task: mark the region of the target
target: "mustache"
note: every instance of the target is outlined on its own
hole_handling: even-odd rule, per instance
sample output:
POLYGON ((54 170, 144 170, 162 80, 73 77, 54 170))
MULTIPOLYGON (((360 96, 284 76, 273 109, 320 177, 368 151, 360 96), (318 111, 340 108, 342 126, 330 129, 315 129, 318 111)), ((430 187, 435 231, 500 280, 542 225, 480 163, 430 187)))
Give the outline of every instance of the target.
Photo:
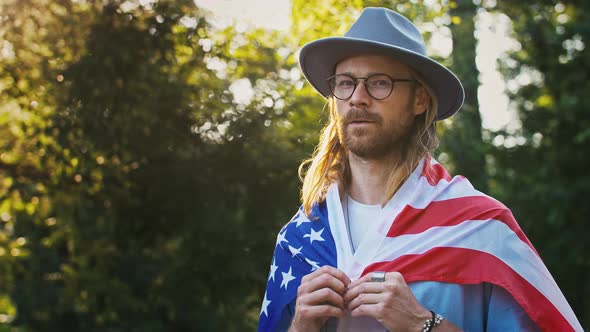
POLYGON ((378 114, 370 113, 363 109, 357 108, 353 108, 348 111, 340 121, 344 124, 348 124, 352 122, 361 121, 367 121, 381 123, 382 119, 378 114))

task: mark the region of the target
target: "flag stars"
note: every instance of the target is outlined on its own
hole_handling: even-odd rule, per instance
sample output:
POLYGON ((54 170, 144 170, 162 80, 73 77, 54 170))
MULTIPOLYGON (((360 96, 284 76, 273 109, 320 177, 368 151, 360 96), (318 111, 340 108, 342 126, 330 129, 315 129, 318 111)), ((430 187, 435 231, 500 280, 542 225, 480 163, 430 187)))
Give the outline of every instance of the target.
POLYGON ((288 243, 288 241, 285 236, 286 236, 287 230, 286 230, 282 233, 279 232, 277 239, 276 245, 281 245, 281 247, 282 247, 281 243, 284 242, 288 243))
POLYGON ((321 230, 317 232, 313 229, 310 230, 312 231, 308 234, 306 234, 302 237, 306 238, 310 238, 310 243, 313 243, 313 241, 325 241, 321 236, 325 228, 322 228, 321 230))
POLYGON ((292 257, 294 257, 299 254, 300 254, 303 247, 302 245, 300 248, 296 248, 292 246, 288 245, 290 246, 288 246, 290 253, 291 251, 292 257))
POLYGON ((311 265, 311 271, 314 271, 320 268, 319 264, 318 263, 318 262, 313 261, 307 258, 305 258, 306 262, 310 265, 311 265))
POLYGON ((273 301, 268 300, 267 297, 267 293, 265 292, 264 298, 260 315, 261 317, 263 313, 264 314, 268 317, 268 308, 269 304, 273 301))
POLYGON ((292 267, 290 267, 288 272, 287 273, 281 272, 283 280, 282 278, 282 281, 280 287, 282 288, 284 287, 286 291, 290 281, 294 280, 295 278, 292 274, 292 267))
POLYGON ((273 261, 270 268, 269 282, 272 278, 273 281, 275 281, 275 273, 278 267, 275 263, 275 259, 273 257, 273 261))
POLYGON ((304 214, 298 213, 298 214, 294 220, 292 221, 296 223, 296 227, 299 227, 301 224, 311 222, 304 214))

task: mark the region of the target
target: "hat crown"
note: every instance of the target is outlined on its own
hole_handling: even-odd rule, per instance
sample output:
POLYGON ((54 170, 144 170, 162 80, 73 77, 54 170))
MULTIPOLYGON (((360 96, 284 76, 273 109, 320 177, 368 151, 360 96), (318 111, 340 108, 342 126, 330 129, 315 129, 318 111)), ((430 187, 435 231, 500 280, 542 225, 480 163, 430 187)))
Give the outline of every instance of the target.
POLYGON ((385 44, 403 48, 422 55, 426 57, 425 45, 424 41, 420 33, 414 25, 405 17, 391 10, 384 8, 374 8, 370 7, 365 9, 357 20, 343 36, 347 37, 366 40, 385 44))

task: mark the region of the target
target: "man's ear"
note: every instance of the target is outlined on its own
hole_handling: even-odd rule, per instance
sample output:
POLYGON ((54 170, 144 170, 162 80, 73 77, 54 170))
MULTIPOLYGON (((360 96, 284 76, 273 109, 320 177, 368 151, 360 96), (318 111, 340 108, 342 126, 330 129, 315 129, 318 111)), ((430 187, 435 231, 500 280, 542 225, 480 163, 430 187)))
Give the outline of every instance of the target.
POLYGON ((416 89, 414 101, 414 113, 416 116, 421 114, 425 112, 429 106, 430 102, 430 96, 426 89, 421 85, 419 85, 416 89))

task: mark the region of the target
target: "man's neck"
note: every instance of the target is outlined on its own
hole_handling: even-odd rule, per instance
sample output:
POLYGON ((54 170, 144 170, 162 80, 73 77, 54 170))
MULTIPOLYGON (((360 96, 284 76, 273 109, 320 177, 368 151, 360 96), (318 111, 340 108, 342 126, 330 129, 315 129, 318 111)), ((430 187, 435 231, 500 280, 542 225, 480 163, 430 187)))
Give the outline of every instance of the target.
POLYGON ((388 177, 391 173, 391 167, 397 164, 396 159, 391 156, 380 159, 363 159, 349 152, 349 162, 351 174, 351 178, 347 188, 351 198, 360 203, 370 205, 382 204, 386 198, 388 185, 389 181, 388 177))

